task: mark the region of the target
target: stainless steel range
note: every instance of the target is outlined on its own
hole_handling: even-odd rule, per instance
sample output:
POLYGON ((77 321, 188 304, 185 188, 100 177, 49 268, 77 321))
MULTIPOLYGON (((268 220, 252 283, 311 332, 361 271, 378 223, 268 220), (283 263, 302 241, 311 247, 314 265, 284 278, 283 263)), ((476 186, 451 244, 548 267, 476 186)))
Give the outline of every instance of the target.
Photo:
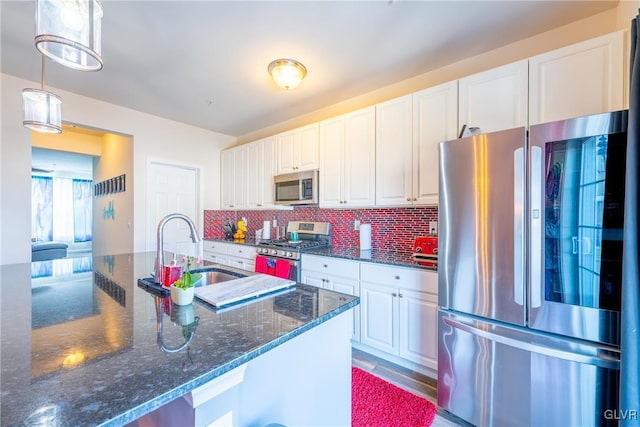
POLYGON ((301 254, 306 251, 329 247, 331 243, 331 223, 323 222, 297 221, 290 221, 287 226, 286 238, 277 240, 262 240, 256 249, 258 256, 256 260, 256 271, 288 278, 292 280, 300 281, 300 274, 301 254))

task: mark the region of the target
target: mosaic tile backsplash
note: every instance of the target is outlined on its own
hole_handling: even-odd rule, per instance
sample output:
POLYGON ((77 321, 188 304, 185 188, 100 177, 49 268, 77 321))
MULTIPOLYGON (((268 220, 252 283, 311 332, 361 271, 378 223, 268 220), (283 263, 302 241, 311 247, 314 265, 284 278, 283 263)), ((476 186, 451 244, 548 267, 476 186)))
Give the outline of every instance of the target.
POLYGON ((296 207, 292 210, 238 211, 210 210, 204 211, 204 237, 212 239, 224 239, 222 224, 228 219, 235 223, 244 216, 247 220, 248 236, 254 236, 256 230, 261 229, 263 225, 263 221, 272 220, 275 214, 279 225, 285 225, 291 220, 304 221, 330 222, 332 227, 332 247, 339 249, 359 248, 359 231, 354 230, 354 221, 359 220, 362 224, 372 224, 372 248, 380 250, 411 253, 414 237, 429 236, 429 221, 436 221, 438 216, 438 208, 434 206, 426 207, 347 209, 323 209, 316 207, 305 206, 296 207))

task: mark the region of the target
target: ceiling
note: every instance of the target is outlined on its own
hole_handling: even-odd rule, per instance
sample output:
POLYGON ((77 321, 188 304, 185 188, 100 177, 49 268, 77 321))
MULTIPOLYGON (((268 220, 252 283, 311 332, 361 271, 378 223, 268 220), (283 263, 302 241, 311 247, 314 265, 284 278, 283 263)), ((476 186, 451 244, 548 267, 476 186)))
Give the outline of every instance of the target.
POLYGON ((47 175, 52 173, 59 174, 74 174, 79 177, 92 176, 93 170, 93 157, 86 155, 75 153, 44 149, 34 147, 32 150, 32 173, 47 175))
MULTIPOLYGON (((529 1, 303 1, 125 1, 103 0, 102 55, 105 67, 99 72, 73 71, 47 60, 45 84, 58 88, 151 114, 238 137, 312 112, 377 89, 617 6, 617 0, 529 1), (278 58, 294 58, 306 65, 309 74, 296 90, 286 91, 275 86, 266 71, 269 62, 278 58)), ((33 42, 35 31, 35 1, 1 1, 1 72, 36 82, 40 81, 41 61, 33 42)))

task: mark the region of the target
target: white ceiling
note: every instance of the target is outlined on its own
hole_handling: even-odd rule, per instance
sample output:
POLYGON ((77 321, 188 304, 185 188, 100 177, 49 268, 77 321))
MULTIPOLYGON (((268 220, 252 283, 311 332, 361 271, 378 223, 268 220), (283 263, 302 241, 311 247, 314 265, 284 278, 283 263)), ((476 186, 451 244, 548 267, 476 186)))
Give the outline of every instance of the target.
MULTIPOLYGON (((431 70, 586 17, 616 6, 618 0, 556 1, 295 1, 125 1, 103 0, 104 12, 102 39, 103 70, 98 72, 78 72, 48 61, 46 69, 47 85, 229 135, 240 136, 314 111, 431 70), (298 59, 308 68, 308 76, 296 90, 285 91, 274 86, 266 70, 270 61, 281 57, 298 59)), ((1 68, 4 73, 39 82, 41 60, 33 42, 35 30, 35 1, 1 1, 1 68)))

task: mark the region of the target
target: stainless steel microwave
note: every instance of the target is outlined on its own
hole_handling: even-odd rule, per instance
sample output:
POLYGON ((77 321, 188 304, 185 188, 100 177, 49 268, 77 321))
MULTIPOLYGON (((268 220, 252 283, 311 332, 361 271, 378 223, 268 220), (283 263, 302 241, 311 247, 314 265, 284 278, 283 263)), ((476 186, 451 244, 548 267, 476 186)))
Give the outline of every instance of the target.
POLYGON ((284 205, 309 205, 318 203, 318 170, 311 170, 285 174, 274 176, 274 203, 284 205))

